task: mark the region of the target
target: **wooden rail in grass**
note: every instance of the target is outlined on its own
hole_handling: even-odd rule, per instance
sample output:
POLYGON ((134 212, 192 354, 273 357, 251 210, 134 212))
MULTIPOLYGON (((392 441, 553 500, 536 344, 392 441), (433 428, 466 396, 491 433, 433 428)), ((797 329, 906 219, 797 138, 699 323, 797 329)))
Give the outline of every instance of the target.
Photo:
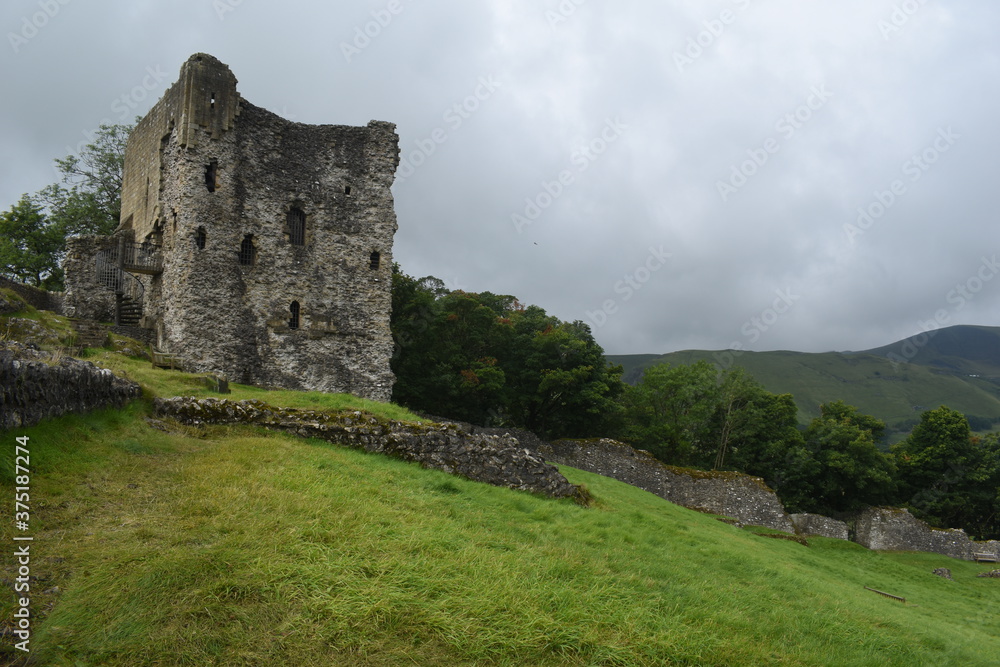
POLYGON ((880 595, 900 602, 905 604, 906 601, 905 598, 901 597, 888 593, 875 589, 865 586, 864 588, 869 591, 876 593, 880 595))
POLYGON ((987 552, 978 552, 972 554, 974 561, 978 563, 982 562, 986 562, 997 563, 998 559, 996 554, 987 552))

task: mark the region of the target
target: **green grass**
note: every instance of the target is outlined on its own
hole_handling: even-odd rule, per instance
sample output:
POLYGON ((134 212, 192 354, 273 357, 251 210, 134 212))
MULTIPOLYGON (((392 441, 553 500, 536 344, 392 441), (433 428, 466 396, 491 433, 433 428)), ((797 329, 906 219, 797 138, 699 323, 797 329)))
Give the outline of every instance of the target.
POLYGON ((403 421, 422 421, 420 417, 397 405, 368 400, 347 394, 331 394, 313 391, 273 390, 233 383, 229 385, 231 393, 224 395, 209 389, 205 381, 206 374, 191 374, 169 369, 153 368, 149 360, 121 355, 105 349, 87 349, 83 358, 99 366, 111 369, 116 373, 140 383, 147 398, 157 397, 188 396, 223 398, 234 400, 258 399, 275 406, 320 410, 364 410, 385 418, 403 421))
MULTIPOLYGON (((165 433, 146 421, 147 406, 139 402, 126 410, 60 418, 21 432, 31 436, 33 567, 32 602, 38 617, 31 645, 36 664, 53 665, 587 665, 989 665, 1000 655, 1000 581, 974 577, 988 567, 928 554, 878 554, 838 540, 810 539, 808 547, 741 530, 607 478, 564 467, 569 480, 587 485, 597 501, 591 508, 479 484, 383 457, 244 427, 181 428, 165 433), (905 606, 864 590, 865 585, 908 598, 905 606), (955 582, 931 575, 934 567, 951 567, 955 582)), ((10 456, 0 459, 4 496, 11 494, 10 456)), ((2 596, 0 619, 11 619, 13 595, 2 596)), ((12 578, 12 558, 3 557, 3 578, 12 578)), ((9 521, 0 538, 11 545, 9 521)))

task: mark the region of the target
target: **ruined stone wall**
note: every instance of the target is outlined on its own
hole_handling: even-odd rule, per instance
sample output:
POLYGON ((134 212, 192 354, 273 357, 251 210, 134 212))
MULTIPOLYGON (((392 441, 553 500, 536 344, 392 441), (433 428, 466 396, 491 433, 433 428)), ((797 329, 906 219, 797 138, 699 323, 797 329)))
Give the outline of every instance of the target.
MULTIPOLYGON (((389 400, 394 380, 389 364, 393 346, 390 329, 392 245, 396 224, 391 187, 398 162, 398 138, 391 123, 372 121, 365 127, 302 124, 287 121, 240 98, 230 68, 207 54, 195 54, 183 65, 179 79, 134 130, 127 147, 122 200, 122 231, 162 245, 164 273, 144 280, 146 291, 142 326, 153 331, 159 347, 179 356, 182 368, 194 372, 212 372, 243 383, 354 394, 377 400, 389 400), (304 216, 304 234, 298 239, 289 217, 293 209, 304 216), (240 254, 252 242, 252 259, 240 254)), ((73 307, 85 316, 107 319, 106 308, 113 310, 114 296, 80 298, 92 281, 85 275, 74 279, 73 307)))
POLYGON ((5 277, 0 276, 0 288, 10 289, 19 295, 27 303, 37 309, 52 311, 62 315, 64 294, 60 292, 51 292, 13 281, 5 277))
POLYGON ((159 323, 160 346, 181 355, 188 370, 220 373, 238 382, 356 394, 378 400, 389 400, 393 379, 388 362, 393 349, 390 329, 392 240, 396 227, 390 188, 397 157, 396 134, 390 124, 372 122, 367 128, 296 125, 245 102, 236 128, 218 141, 206 141, 198 151, 185 150, 172 138, 164 151, 168 185, 163 201, 175 202, 164 238, 165 272, 151 289, 148 319, 159 323), (293 244, 287 218, 293 206, 305 214, 304 244, 293 244), (252 264, 240 264, 239 251, 248 235, 255 249, 252 264), (215 192, 205 187, 205 168, 212 160, 217 164, 215 192), (292 302, 299 304, 298 328, 290 327, 292 302))
POLYGON ((562 440, 544 445, 538 451, 546 460, 610 477, 648 491, 678 505, 732 517, 743 525, 757 525, 793 533, 794 526, 774 492, 759 478, 733 472, 708 472, 666 466, 651 455, 610 439, 584 441, 562 440))
POLYGON ((126 148, 121 201, 121 219, 123 227, 135 230, 135 239, 144 241, 165 218, 160 195, 167 185, 159 156, 167 137, 174 136, 181 147, 195 149, 199 141, 222 138, 224 132, 231 129, 240 110, 240 97, 236 89, 237 80, 228 67, 210 55, 201 53, 191 56, 181 69, 180 77, 137 125, 129 137, 126 148))
POLYGON ((69 317, 95 320, 101 322, 113 322, 115 318, 115 293, 100 282, 96 268, 96 257, 99 252, 110 249, 116 245, 118 241, 113 237, 87 236, 67 239, 67 250, 63 265, 65 276, 65 297, 64 314, 69 317))
POLYGON ((845 540, 849 540, 849 528, 845 522, 820 515, 807 513, 791 514, 791 518, 797 534, 805 536, 817 536, 845 540))
POLYGON ((137 383, 117 377, 110 370, 97 368, 91 363, 67 357, 52 364, 49 355, 16 343, 10 343, 0 349, 0 431, 37 424, 43 419, 70 413, 83 413, 106 407, 121 407, 141 395, 141 390, 137 383))
POLYGON ((420 463, 425 467, 440 470, 493 485, 538 493, 554 497, 570 497, 585 503, 588 499, 584 491, 566 480, 556 468, 526 450, 512 437, 471 433, 455 424, 434 424, 422 425, 384 420, 360 412, 334 413, 273 407, 259 401, 230 401, 219 399, 196 399, 191 396, 154 400, 155 413, 187 424, 220 423, 254 424, 307 437, 312 437, 420 463))
POLYGON ((965 560, 972 560, 972 552, 991 552, 997 554, 1000 542, 973 542, 962 529, 936 529, 915 518, 906 509, 886 508, 869 508, 859 514, 855 522, 855 541, 872 550, 916 551, 936 553, 965 560))

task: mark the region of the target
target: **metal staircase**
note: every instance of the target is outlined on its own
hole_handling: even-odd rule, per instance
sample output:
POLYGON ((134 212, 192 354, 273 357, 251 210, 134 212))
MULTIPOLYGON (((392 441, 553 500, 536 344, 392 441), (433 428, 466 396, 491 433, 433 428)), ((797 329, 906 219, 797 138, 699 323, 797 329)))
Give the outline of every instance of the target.
POLYGON ((159 246, 148 243, 135 243, 119 237, 116 245, 99 252, 96 257, 96 269, 99 282, 116 293, 115 311, 115 325, 139 326, 143 313, 144 285, 134 274, 156 275, 162 272, 162 256, 159 246))

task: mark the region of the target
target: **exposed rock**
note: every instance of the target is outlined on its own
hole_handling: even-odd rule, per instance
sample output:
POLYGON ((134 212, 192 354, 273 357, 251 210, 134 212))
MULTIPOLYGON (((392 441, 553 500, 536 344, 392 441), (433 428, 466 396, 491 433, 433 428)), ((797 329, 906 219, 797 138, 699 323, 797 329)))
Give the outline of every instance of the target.
POLYGON ((977 575, 977 577, 982 578, 1000 578, 1000 570, 993 570, 988 572, 984 572, 977 575))
POLYGON ((946 568, 936 568, 932 573, 936 575, 949 580, 953 580, 952 574, 950 569, 946 568))
POLYGON ((521 446, 514 437, 503 435, 473 434, 455 424, 414 424, 382 419, 363 412, 342 412, 338 413, 275 407, 256 400, 232 401, 208 398, 178 397, 154 400, 156 415, 171 417, 187 425, 233 423, 252 424, 296 434, 305 437, 312 437, 420 463, 425 467, 440 470, 485 483, 557 497, 571 497, 585 504, 588 498, 585 490, 568 482, 557 469, 521 446))

